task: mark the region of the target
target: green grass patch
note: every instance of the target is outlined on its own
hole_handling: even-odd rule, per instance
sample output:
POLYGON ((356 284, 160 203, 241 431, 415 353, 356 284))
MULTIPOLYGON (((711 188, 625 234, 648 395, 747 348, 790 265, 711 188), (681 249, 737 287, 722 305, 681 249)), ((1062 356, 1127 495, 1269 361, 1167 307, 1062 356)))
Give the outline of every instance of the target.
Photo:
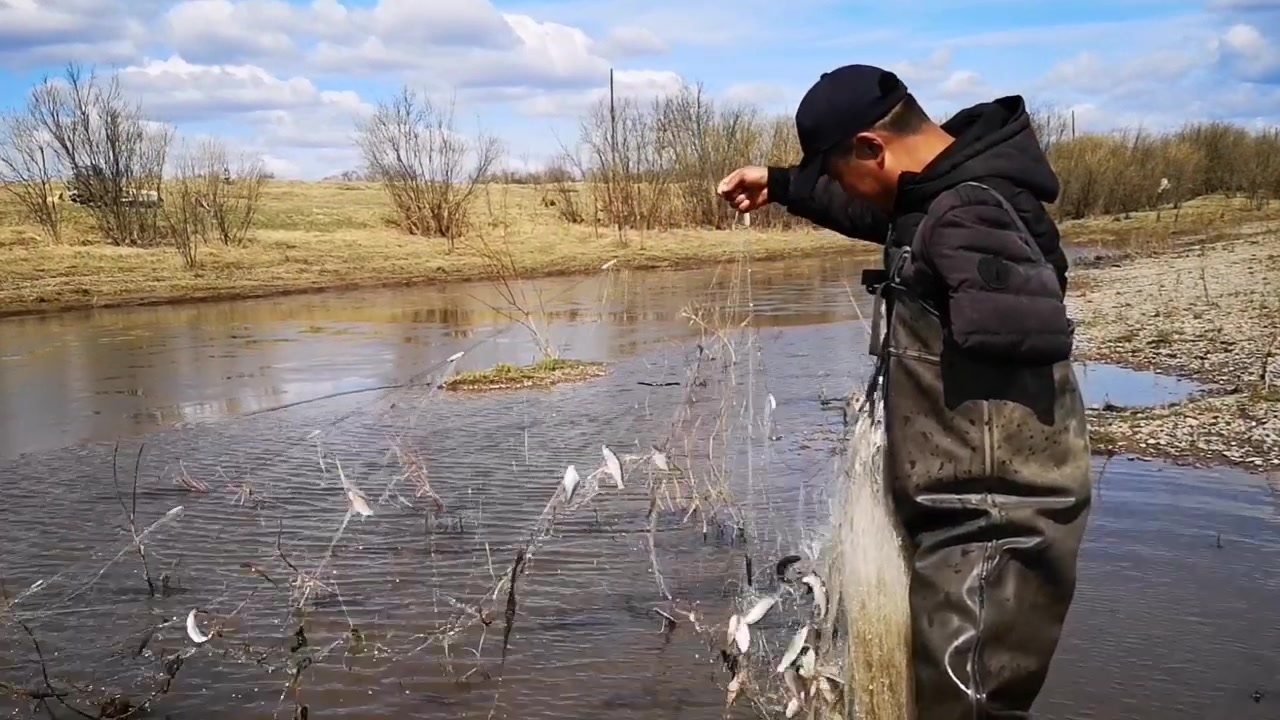
POLYGON ((542 360, 532 364, 523 366, 500 364, 491 369, 461 373, 444 381, 445 389, 456 391, 484 391, 522 389, 557 385, 569 382, 577 382, 604 376, 607 371, 603 363, 589 362, 556 358, 542 360))

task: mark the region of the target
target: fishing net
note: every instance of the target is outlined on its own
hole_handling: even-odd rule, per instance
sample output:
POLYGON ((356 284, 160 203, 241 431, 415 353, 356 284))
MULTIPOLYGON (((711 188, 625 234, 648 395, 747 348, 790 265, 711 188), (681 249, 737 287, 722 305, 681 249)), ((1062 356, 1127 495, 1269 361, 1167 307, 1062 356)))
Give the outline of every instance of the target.
MULTIPOLYGON (((877 403, 846 402, 843 391, 868 373, 863 332, 857 323, 805 331, 844 354, 817 352, 807 361, 757 329, 752 319, 771 310, 752 299, 749 263, 739 260, 684 310, 688 341, 612 363, 606 378, 529 392, 457 393, 446 388, 470 350, 499 336, 479 337, 394 387, 333 396, 231 421, 178 428, 137 439, 22 456, 5 464, 0 660, 0 710, 12 717, 558 717, 607 711, 611 717, 649 717, 662 708, 683 707, 682 717, 757 716, 892 717, 906 696, 899 667, 905 584, 878 480, 883 427, 877 403), (74 518, 53 537, 46 532, 52 518, 74 518)), ((601 313, 619 273, 607 270, 601 313)), ((499 333, 539 328, 516 322, 499 333)))

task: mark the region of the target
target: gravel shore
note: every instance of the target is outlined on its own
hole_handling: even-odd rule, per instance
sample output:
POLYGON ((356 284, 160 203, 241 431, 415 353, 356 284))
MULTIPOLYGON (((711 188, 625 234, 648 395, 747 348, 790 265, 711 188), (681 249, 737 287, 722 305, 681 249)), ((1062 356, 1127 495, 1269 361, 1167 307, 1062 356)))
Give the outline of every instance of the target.
POLYGON ((1096 451, 1169 459, 1188 464, 1228 464, 1263 472, 1280 471, 1280 234, 1276 232, 1124 261, 1110 266, 1074 270, 1068 303, 1078 323, 1076 354, 1079 360, 1103 362, 1188 378, 1206 385, 1203 392, 1188 401, 1158 408, 1106 408, 1091 412, 1091 433, 1096 451))

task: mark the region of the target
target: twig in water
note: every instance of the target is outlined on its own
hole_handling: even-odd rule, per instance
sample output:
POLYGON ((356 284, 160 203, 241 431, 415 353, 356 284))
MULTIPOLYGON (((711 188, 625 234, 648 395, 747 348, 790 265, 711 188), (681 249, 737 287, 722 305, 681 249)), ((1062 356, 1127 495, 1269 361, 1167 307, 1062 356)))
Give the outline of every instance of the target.
POLYGON ((145 447, 145 443, 139 446, 137 457, 135 463, 130 506, 126 506, 119 487, 118 476, 118 460, 119 444, 117 441, 113 450, 112 463, 113 485, 116 491, 117 499, 128 520, 130 531, 134 541, 134 546, 141 561, 144 577, 150 596, 156 596, 156 588, 151 576, 144 546, 139 535, 136 524, 137 488, 140 472, 140 466, 145 447))

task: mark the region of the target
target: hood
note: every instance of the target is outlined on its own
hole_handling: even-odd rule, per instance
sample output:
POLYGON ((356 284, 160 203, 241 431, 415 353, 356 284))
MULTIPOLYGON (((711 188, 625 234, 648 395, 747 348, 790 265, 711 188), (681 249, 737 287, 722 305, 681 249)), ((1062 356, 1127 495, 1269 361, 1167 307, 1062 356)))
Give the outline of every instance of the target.
POLYGON ((995 177, 1002 178, 1027 191, 1043 203, 1056 202, 1060 189, 1059 181, 1037 140, 1023 98, 1015 95, 976 105, 961 111, 944 123, 941 127, 957 140, 919 173, 904 173, 900 178, 894 214, 923 211, 933 199, 943 192, 964 182, 995 177))

